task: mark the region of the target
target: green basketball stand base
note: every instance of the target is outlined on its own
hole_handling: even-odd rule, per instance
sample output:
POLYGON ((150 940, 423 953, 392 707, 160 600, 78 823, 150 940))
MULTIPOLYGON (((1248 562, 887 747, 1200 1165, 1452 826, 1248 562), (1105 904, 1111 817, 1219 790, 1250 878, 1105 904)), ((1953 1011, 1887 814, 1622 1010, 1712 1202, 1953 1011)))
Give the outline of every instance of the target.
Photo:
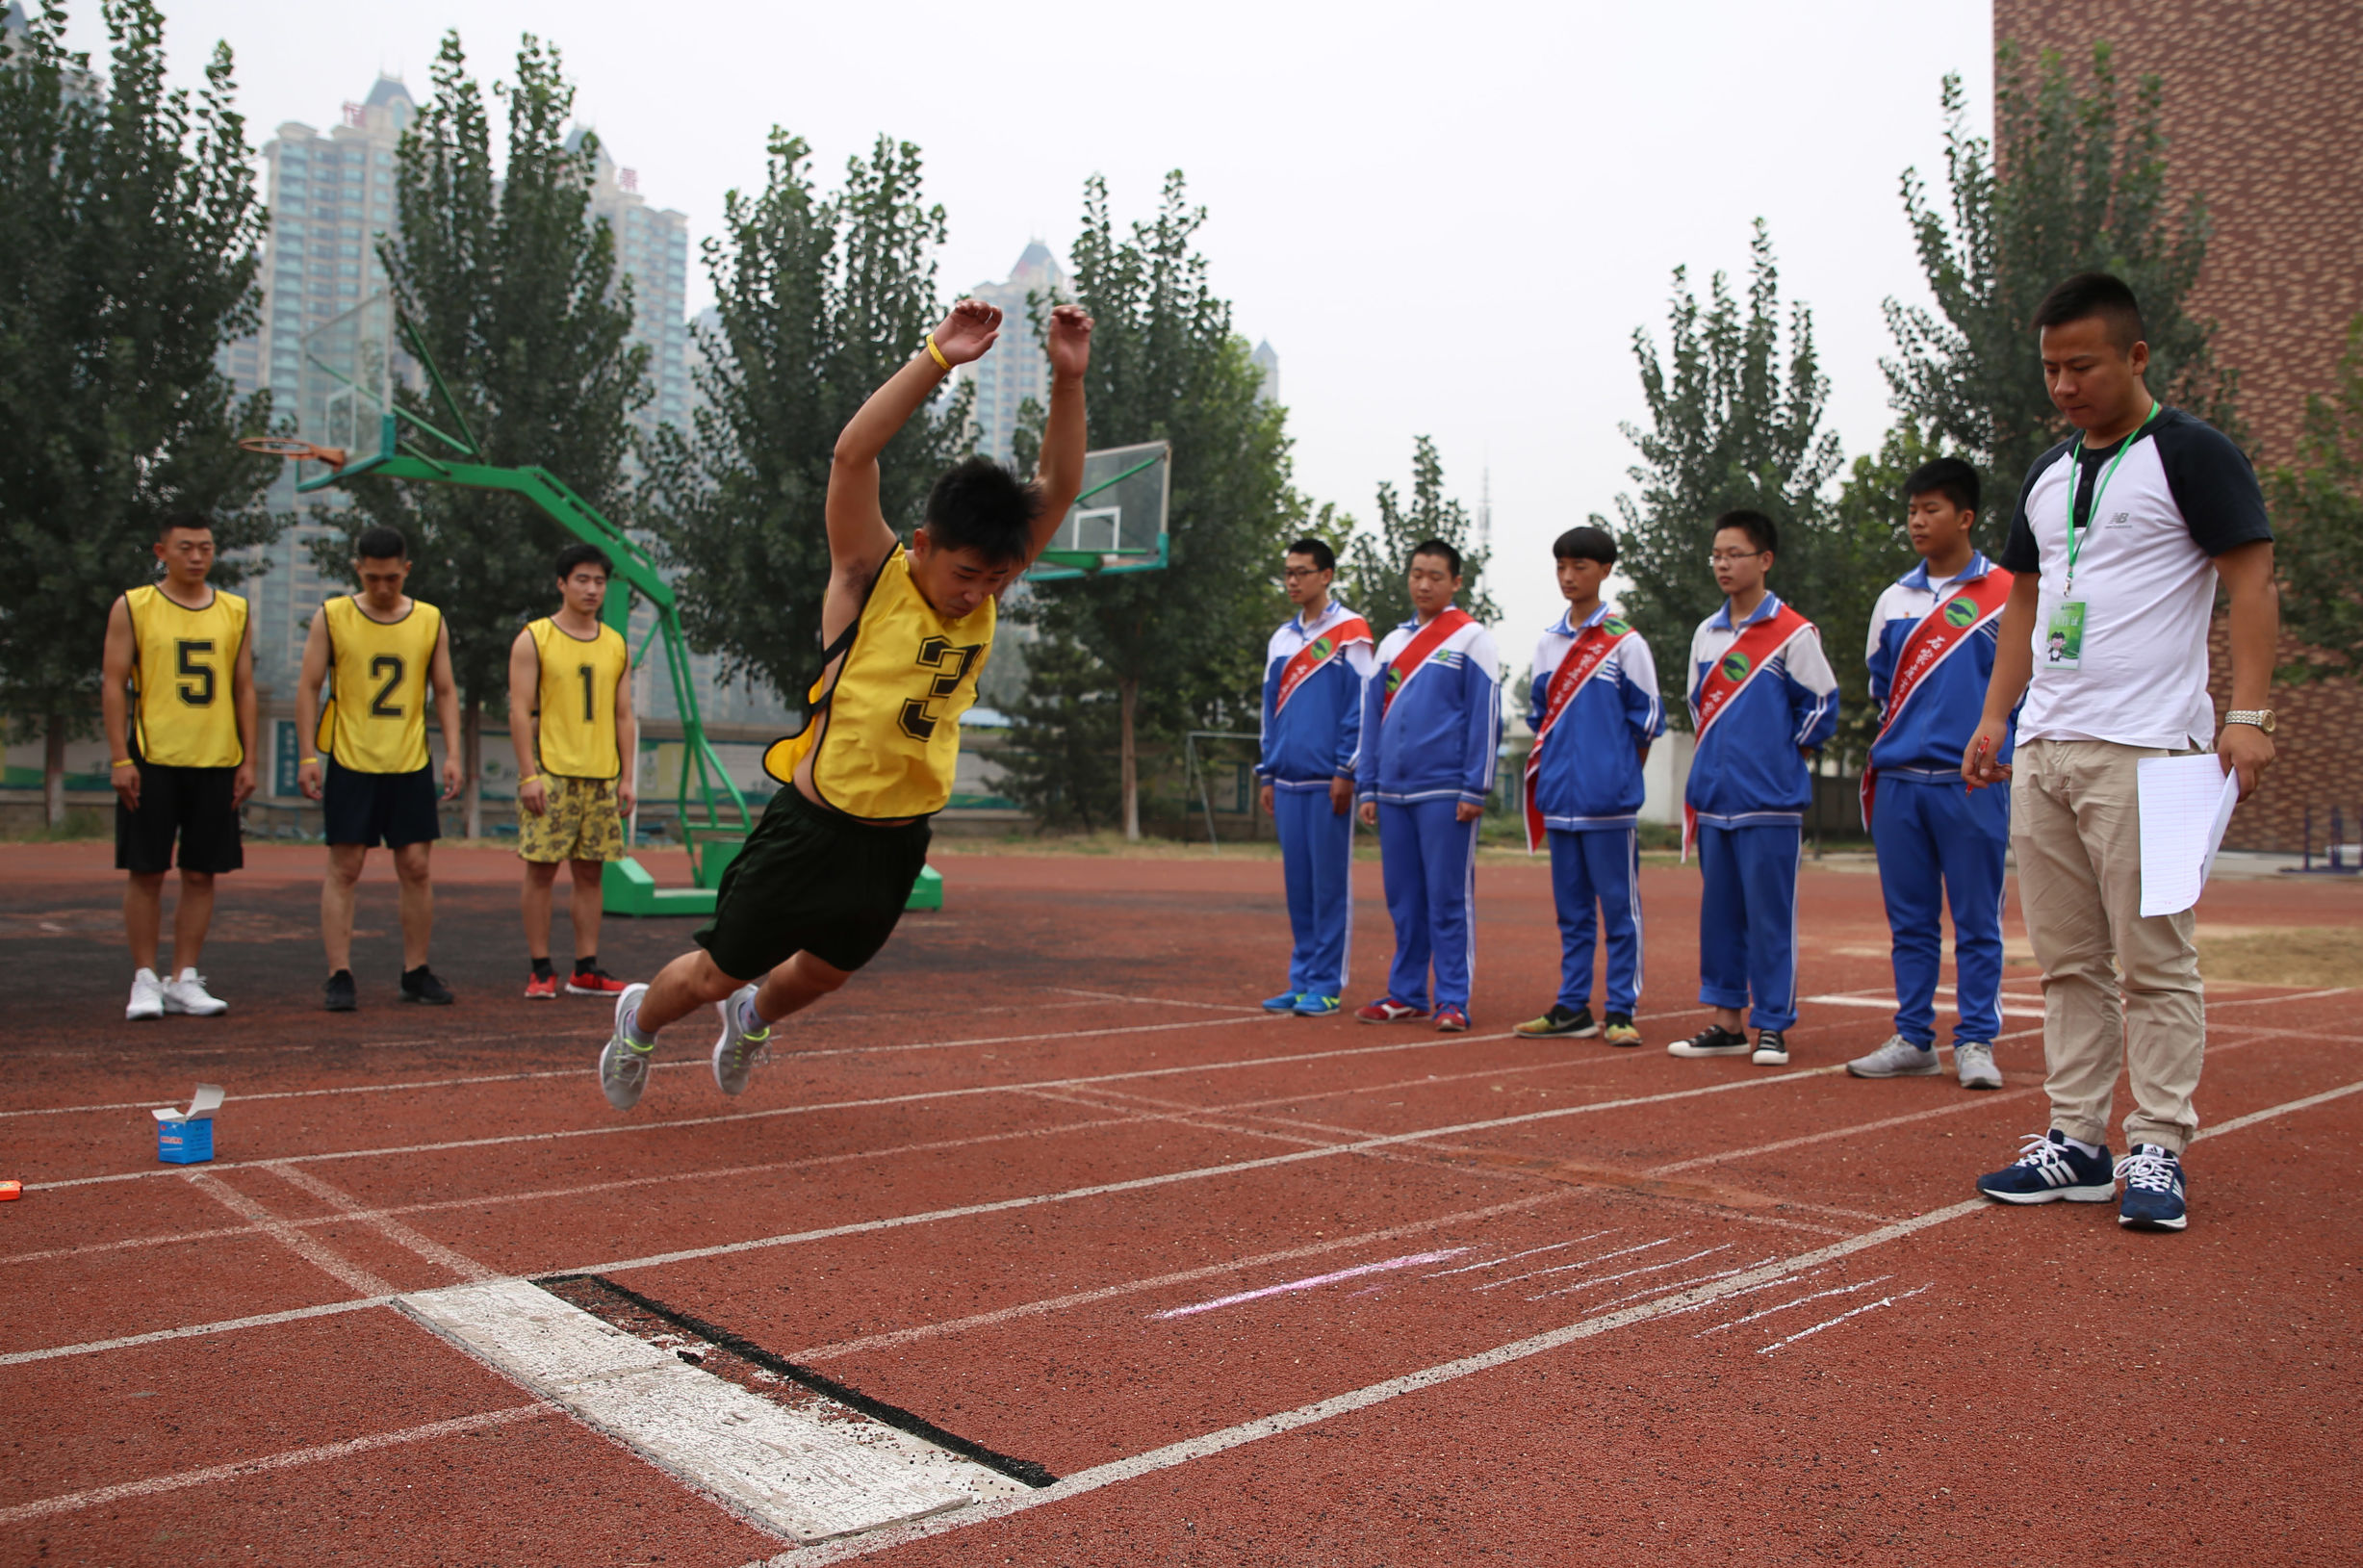
MULTIPOLYGON (((631 857, 606 863, 603 875, 603 907, 605 913, 629 916, 708 916, 713 913, 716 894, 710 887, 659 887, 650 872, 631 857)), ((923 866, 906 904, 906 911, 940 911, 944 905, 943 878, 933 866, 923 866)))
POLYGON ((938 911, 943 908, 944 899, 942 876, 931 865, 924 864, 906 903, 906 911, 938 911))

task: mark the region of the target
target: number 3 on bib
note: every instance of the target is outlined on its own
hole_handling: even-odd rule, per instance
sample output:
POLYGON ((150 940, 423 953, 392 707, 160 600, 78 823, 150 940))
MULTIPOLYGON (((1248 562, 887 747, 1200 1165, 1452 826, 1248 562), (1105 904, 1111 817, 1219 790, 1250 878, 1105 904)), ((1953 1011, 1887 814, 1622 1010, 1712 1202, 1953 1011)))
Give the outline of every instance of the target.
POLYGON ((929 636, 921 641, 915 662, 920 667, 940 671, 928 681, 928 697, 907 699, 900 707, 899 726, 913 739, 923 742, 930 740, 938 722, 930 706, 936 700, 954 695, 983 651, 984 644, 954 645, 941 636, 929 636))

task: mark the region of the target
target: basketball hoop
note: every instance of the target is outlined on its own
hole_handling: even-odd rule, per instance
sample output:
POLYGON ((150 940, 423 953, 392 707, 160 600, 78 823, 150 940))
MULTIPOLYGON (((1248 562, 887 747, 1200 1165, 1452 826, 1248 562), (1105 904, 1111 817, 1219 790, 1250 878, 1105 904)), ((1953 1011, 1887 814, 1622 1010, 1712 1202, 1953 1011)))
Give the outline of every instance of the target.
POLYGON ((292 457, 300 463, 323 463, 332 469, 345 467, 346 450, 341 447, 316 447, 308 441, 298 441, 293 436, 248 436, 237 443, 242 450, 261 453, 270 457, 292 457))

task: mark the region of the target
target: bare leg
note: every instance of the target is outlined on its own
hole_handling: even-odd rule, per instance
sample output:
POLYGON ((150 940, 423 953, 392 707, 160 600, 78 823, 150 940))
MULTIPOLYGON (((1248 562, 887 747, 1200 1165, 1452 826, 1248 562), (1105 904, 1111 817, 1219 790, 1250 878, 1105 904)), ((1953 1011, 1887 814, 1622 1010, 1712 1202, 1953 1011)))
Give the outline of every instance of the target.
POLYGON ((744 983, 723 973, 702 948, 673 960, 659 972, 638 1003, 634 1020, 639 1034, 649 1037, 696 1009, 726 998, 744 983))
POLYGON ((350 968, 350 945, 358 881, 366 864, 367 847, 359 844, 332 844, 328 846, 328 868, 322 884, 321 904, 322 939, 330 974, 350 968))
POLYGON ((779 1021, 839 989, 851 978, 851 973, 837 968, 801 950, 767 974, 755 997, 756 1011, 766 1020, 779 1021))
POLYGON ((399 912, 405 972, 427 964, 433 917, 433 893, 430 876, 430 840, 397 847, 393 852, 399 887, 399 912))
POLYGON ((1715 1024, 1731 1034, 1745 1034, 1745 1019, 1741 1010, 1730 1008, 1714 1008, 1713 1013, 1715 1024))
POLYGON ((571 861, 572 894, 570 910, 574 938, 574 957, 577 964, 598 953, 604 894, 604 861, 575 860, 571 861))
POLYGON ((164 873, 145 874, 134 872, 127 877, 123 907, 127 940, 136 967, 156 970, 161 930, 161 893, 164 873))
POLYGON ((553 885, 557 862, 526 861, 521 900, 521 908, 529 959, 546 961, 549 957, 553 885))
POLYGON ((182 887, 175 913, 175 957, 173 962, 177 968, 194 967, 199 961, 209 928, 215 898, 215 877, 213 873, 194 872, 184 869, 181 873, 182 887))

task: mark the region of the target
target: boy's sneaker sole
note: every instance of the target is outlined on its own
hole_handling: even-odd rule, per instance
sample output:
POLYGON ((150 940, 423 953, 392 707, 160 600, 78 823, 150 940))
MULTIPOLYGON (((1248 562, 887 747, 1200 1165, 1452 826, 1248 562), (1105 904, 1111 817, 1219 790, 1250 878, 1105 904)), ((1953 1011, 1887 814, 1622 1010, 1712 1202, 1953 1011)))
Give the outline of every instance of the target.
POLYGON ((1996 1192, 1981 1186, 1977 1189, 1981 1195, 1994 1201, 2021 1205, 2032 1205, 2059 1201, 2096 1203, 2112 1201, 2117 1195, 2117 1184, 2113 1181, 2106 1185, 2079 1185, 2059 1187, 2032 1193, 1996 1192))

